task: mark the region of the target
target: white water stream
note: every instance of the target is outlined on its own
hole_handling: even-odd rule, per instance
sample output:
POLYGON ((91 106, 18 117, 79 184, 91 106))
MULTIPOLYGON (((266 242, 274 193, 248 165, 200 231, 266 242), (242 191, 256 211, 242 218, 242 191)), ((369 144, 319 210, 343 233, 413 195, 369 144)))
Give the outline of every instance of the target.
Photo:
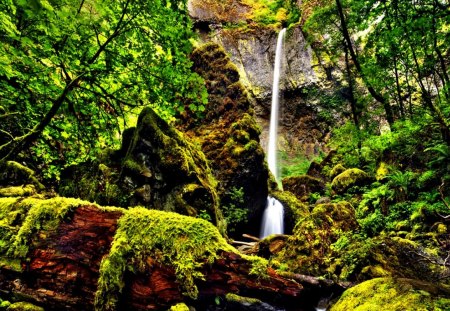
MULTIPOLYGON (((279 109, 279 85, 282 66, 283 46, 283 41, 286 29, 282 29, 278 35, 274 67, 274 72, 272 94, 271 114, 270 121, 267 155, 268 166, 279 186, 281 189, 281 183, 279 179, 279 171, 277 163, 277 152, 279 109)), ((263 238, 272 234, 284 234, 284 225, 283 221, 284 215, 284 209, 282 204, 274 198, 268 197, 267 202, 262 221, 260 237, 263 238)))
POLYGON ((286 29, 282 29, 278 35, 275 58, 273 79, 272 94, 271 112, 269 132, 268 146, 267 151, 267 159, 268 165, 270 170, 274 176, 277 182, 279 182, 279 172, 277 164, 277 153, 278 133, 279 111, 279 89, 280 75, 282 67, 283 41, 286 29))

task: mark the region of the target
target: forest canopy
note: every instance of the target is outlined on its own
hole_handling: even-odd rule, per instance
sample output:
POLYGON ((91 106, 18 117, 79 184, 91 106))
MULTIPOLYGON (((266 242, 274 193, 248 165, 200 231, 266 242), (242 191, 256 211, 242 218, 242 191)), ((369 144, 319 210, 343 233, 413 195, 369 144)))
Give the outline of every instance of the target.
POLYGON ((7 0, 0 3, 0 160, 32 158, 39 169, 44 171, 45 177, 58 177, 60 166, 88 160, 94 157, 99 148, 114 145, 118 139, 118 133, 127 126, 127 115, 139 113, 143 106, 150 105, 168 120, 178 111, 183 111, 185 103, 191 105, 191 109, 201 111, 207 100, 202 78, 191 72, 188 56, 192 49, 191 39, 193 35, 185 1, 77 0, 7 0))

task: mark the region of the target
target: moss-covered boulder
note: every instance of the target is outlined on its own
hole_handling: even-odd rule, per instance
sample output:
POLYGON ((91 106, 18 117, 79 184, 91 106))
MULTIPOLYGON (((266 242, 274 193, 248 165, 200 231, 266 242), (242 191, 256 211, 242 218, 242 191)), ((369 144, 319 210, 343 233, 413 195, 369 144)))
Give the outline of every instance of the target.
POLYGON ((349 310, 356 311, 388 310, 393 311, 416 311, 423 310, 442 311, 449 310, 450 302, 450 291, 438 287, 430 283, 411 279, 383 278, 377 278, 366 281, 347 290, 343 294, 336 304, 331 307, 330 311, 347 311, 349 310))
POLYGON ((102 159, 70 168, 65 173, 59 189, 62 195, 80 197, 87 200, 94 201, 107 205, 126 206, 144 206, 149 208, 175 212, 186 215, 195 216, 201 215, 216 224, 222 232, 225 232, 225 225, 219 206, 219 199, 216 188, 217 184, 204 153, 184 135, 158 116, 151 108, 145 108, 139 116, 136 128, 127 131, 124 136, 121 149, 102 159))
POLYGON ((340 164, 335 165, 331 170, 329 174, 329 176, 331 179, 331 180, 335 178, 338 175, 346 171, 346 169, 343 165, 339 163, 340 164))
POLYGON ((219 228, 223 231, 222 215, 219 209, 219 198, 216 190, 217 184, 203 152, 186 138, 182 133, 169 125, 163 120, 150 108, 146 108, 140 114, 135 132, 127 156, 123 159, 121 179, 129 190, 134 192, 135 204, 144 204, 160 210, 172 211, 191 216, 196 216, 201 212, 206 213, 219 228))
POLYGON ((277 256, 278 261, 285 263, 291 271, 307 274, 316 275, 329 275, 329 258, 333 254, 332 246, 339 238, 343 232, 347 232, 354 230, 358 227, 355 216, 355 212, 352 205, 344 201, 339 203, 320 204, 315 206, 310 215, 299 219, 294 229, 293 235, 287 241, 286 246, 277 256))
POLYGON ((338 175, 332 180, 331 187, 335 192, 339 194, 344 192, 348 189, 354 186, 361 186, 365 185, 371 181, 371 177, 363 171, 357 168, 351 168, 353 169, 348 169, 338 175))
POLYGON ((199 143, 211 165, 212 171, 219 183, 218 190, 225 216, 230 224, 230 229, 234 231, 234 235, 239 236, 241 232, 256 234, 259 230, 259 226, 268 193, 267 185, 268 171, 264 161, 265 156, 259 142, 260 130, 255 121, 247 92, 241 84, 239 74, 236 67, 230 60, 223 48, 216 44, 210 43, 197 48, 192 54, 193 69, 205 79, 208 94, 208 102, 203 119, 196 119, 193 115, 189 115, 178 125, 191 137, 199 143), (245 217, 239 217, 235 215, 245 215, 245 217))
POLYGON ((300 175, 302 176, 289 177, 282 180, 283 185, 283 189, 294 193, 297 197, 303 201, 307 201, 311 193, 318 193, 322 194, 325 190, 325 184, 321 179, 317 178, 307 175, 300 175))

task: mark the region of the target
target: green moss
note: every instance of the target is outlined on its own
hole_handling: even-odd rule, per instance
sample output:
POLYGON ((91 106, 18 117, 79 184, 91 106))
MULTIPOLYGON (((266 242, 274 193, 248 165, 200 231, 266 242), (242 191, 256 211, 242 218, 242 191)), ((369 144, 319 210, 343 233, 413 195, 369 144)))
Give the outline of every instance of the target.
POLYGON ((396 311, 443 310, 449 310, 450 299, 444 298, 434 297, 427 291, 432 285, 423 282, 406 279, 380 278, 376 278, 362 283, 345 291, 337 303, 329 311, 348 311, 346 310, 361 311, 384 310, 396 311))
POLYGON ((32 195, 36 193, 36 190, 34 185, 25 185, 23 186, 14 186, 2 188, 0 188, 0 197, 17 197, 28 196, 32 195))
POLYGON ((142 166, 135 161, 129 157, 128 157, 126 158, 125 158, 122 164, 123 168, 130 170, 130 171, 135 173, 139 173, 143 170, 142 166))
POLYGON ((357 224, 353 207, 347 202, 343 202, 337 203, 332 203, 316 205, 310 214, 298 220, 293 232, 292 236, 288 238, 285 248, 277 254, 277 260, 287 264, 293 272, 317 275, 325 275, 335 272, 329 270, 331 265, 330 260, 333 256, 333 244, 337 242, 345 232, 357 229, 357 224))
POLYGON ((12 304, 5 310, 10 311, 44 311, 44 308, 37 306, 27 302, 17 302, 12 304))
POLYGON ((137 207, 126 212, 119 222, 110 253, 101 263, 99 283, 95 302, 97 310, 114 310, 118 300, 118 294, 122 289, 124 285, 123 275, 125 271, 144 271, 150 268, 145 259, 150 256, 160 264, 168 265, 175 269, 177 279, 184 294, 192 298, 196 297, 198 293, 195 280, 204 278, 199 270, 206 264, 211 263, 216 259, 218 250, 237 252, 224 239, 213 225, 201 219, 188 217, 173 213, 146 209, 137 207))
POLYGON ((339 193, 343 193, 348 189, 353 186, 360 186, 365 184, 370 181, 370 176, 362 170, 355 168, 351 168, 353 169, 348 169, 343 172, 335 177, 331 183, 331 187, 335 192, 339 193))
POLYGON ((232 293, 228 293, 225 297, 228 302, 236 302, 240 304, 251 305, 255 305, 263 303, 258 299, 240 296, 232 293))
POLYGON ((83 204, 90 204, 90 203, 75 199, 57 197, 45 200, 38 198, 17 199, 9 198, 0 198, 0 266, 19 271, 21 270, 21 260, 25 259, 34 235, 38 234, 42 236, 47 232, 55 230, 68 213, 83 204))
POLYGON ((342 164, 338 164, 332 168, 329 174, 329 177, 332 179, 338 175, 344 172, 346 169, 342 164))
POLYGON ((179 303, 171 307, 168 311, 188 311, 190 310, 188 306, 184 303, 179 303))
POLYGON ((0 311, 4 311, 12 304, 9 301, 3 300, 0 298, 0 311))
POLYGON ((381 162, 378 167, 376 171, 376 180, 381 180, 385 178, 389 173, 389 167, 386 162, 381 162))
POLYGON ((4 175, 10 178, 20 182, 20 184, 31 183, 35 185, 38 190, 44 190, 45 186, 41 183, 39 181, 36 177, 36 173, 29 168, 17 162, 13 161, 8 161, 4 162, 0 162, 0 171, 4 172, 4 175))

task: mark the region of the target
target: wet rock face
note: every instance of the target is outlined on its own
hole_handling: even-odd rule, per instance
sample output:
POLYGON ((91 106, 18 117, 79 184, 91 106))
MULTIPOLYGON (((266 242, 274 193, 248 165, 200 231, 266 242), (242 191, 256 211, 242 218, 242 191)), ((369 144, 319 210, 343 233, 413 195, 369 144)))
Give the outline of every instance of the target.
MULTIPOLYGON (((231 59, 238 67, 241 74, 244 84, 253 94, 261 108, 266 109, 270 109, 270 102, 272 87, 276 45, 279 30, 271 28, 256 27, 247 29, 246 31, 230 29, 218 29, 213 39, 216 42, 221 44, 230 55, 231 59)), ((281 90, 289 91, 299 89, 317 81, 317 77, 312 67, 312 50, 307 44, 300 28, 296 27, 288 31, 285 38, 284 51, 282 60, 283 66, 282 78, 280 82, 280 86, 281 90)), ((258 107, 256 112, 260 112, 258 107)))
MULTIPOLYGON (((341 111, 345 104, 334 105, 343 99, 333 81, 336 77, 319 66, 311 48, 307 43, 300 26, 295 26, 288 30, 285 37, 284 45, 282 78, 280 82, 280 93, 282 97, 280 101, 280 148, 286 152, 305 155, 310 158, 319 155, 322 151, 327 152, 326 144, 330 136, 331 125, 341 120, 341 111), (334 111, 327 114, 323 111, 334 111), (330 103, 335 106, 329 108, 330 103)), ((262 26, 250 20, 251 8, 242 4, 240 0, 232 0, 220 2, 212 0, 207 1, 189 0, 189 11, 198 32, 204 42, 214 42, 223 46, 238 69, 243 84, 253 98, 252 102, 257 122, 262 128, 261 143, 264 149, 267 146, 271 99, 276 45, 279 29, 269 26, 262 26), (241 27, 227 27, 230 23, 236 25, 245 25, 241 27)))

